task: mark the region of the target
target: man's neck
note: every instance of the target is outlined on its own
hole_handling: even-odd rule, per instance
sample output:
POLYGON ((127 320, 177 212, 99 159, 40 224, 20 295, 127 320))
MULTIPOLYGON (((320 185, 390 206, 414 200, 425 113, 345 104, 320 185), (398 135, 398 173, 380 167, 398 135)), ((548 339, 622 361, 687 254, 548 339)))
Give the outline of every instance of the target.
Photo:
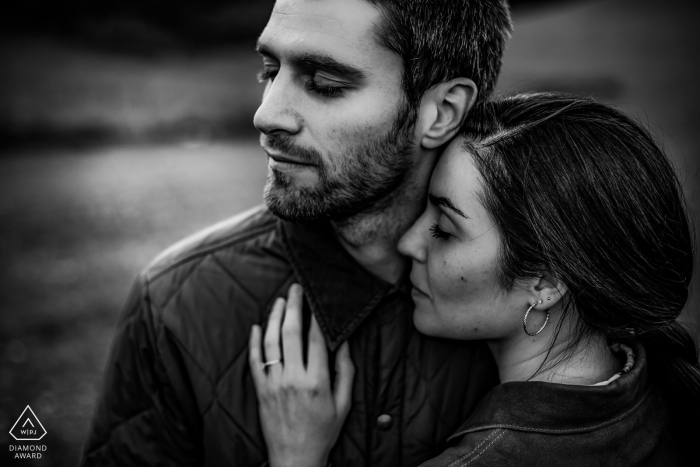
POLYGON ((430 175, 436 158, 432 157, 425 157, 402 186, 372 209, 340 222, 333 222, 333 226, 342 245, 355 260, 373 275, 392 284, 398 283, 409 266, 409 261, 398 252, 397 247, 400 238, 420 215, 424 209, 430 175))
POLYGON ((394 217, 380 212, 355 217, 349 222, 337 223, 333 224, 341 244, 356 261, 372 274, 387 282, 394 284, 400 280, 408 266, 408 260, 398 253, 396 246, 401 235, 410 226, 411 222, 394 223, 388 222, 394 217))

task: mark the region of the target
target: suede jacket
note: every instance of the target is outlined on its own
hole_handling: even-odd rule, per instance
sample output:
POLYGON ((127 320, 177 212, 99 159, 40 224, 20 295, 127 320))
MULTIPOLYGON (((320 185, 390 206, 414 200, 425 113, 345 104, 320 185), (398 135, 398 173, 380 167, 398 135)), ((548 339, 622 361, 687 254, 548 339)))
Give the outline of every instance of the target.
POLYGON ((482 400, 477 409, 450 438, 456 445, 437 457, 425 463, 420 467, 507 466, 673 466, 685 465, 678 448, 669 438, 667 428, 669 420, 668 405, 648 379, 646 357, 643 347, 637 344, 633 348, 637 359, 632 369, 607 385, 601 386, 566 385, 543 382, 509 382, 497 386, 482 400))
POLYGON ((114 337, 100 395, 84 449, 82 465, 165 466, 261 466, 268 458, 258 418, 257 400, 248 365, 247 346, 251 325, 265 323, 275 298, 285 296, 292 282, 301 282, 305 292, 305 324, 308 328, 310 311, 315 315, 332 352, 348 339, 355 368, 352 409, 330 457, 334 466, 415 466, 439 454, 447 447, 446 440, 475 408, 479 400, 498 382, 495 364, 483 343, 456 342, 419 335, 412 323, 412 302, 407 280, 395 287, 370 275, 341 247, 328 223, 285 223, 260 207, 205 231, 168 250, 141 274, 131 292, 114 337))

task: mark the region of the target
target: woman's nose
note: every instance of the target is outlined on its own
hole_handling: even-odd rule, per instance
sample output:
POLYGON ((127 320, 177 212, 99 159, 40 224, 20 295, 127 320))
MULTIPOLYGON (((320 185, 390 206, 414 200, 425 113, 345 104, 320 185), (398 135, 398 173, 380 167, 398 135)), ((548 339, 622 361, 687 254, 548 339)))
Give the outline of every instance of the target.
POLYGON ((426 213, 423 213, 405 233, 400 239, 398 245, 398 251, 402 254, 409 257, 414 260, 420 262, 425 262, 427 257, 426 250, 426 241, 425 234, 429 231, 428 226, 429 221, 427 218, 426 213))
POLYGON ((254 119, 254 126, 261 132, 268 135, 273 135, 281 133, 291 134, 295 134, 300 131, 302 126, 300 116, 297 108, 299 101, 295 93, 290 79, 280 72, 273 81, 268 82, 267 86, 263 95, 262 102, 255 114, 254 119))

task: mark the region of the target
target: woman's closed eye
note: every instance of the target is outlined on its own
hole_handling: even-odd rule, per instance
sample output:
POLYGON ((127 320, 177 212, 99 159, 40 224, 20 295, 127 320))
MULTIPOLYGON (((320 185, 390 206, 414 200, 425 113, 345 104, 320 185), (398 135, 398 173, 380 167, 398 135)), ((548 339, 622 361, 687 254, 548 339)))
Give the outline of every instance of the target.
POLYGON ((430 229, 430 231, 433 237, 441 240, 445 240, 449 239, 452 235, 449 233, 441 229, 438 224, 433 224, 430 229))

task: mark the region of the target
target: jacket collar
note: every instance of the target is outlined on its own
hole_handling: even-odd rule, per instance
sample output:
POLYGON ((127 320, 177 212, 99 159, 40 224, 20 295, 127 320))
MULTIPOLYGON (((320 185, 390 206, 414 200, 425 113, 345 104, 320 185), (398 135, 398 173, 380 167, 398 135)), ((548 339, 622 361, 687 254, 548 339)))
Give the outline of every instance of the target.
POLYGON ((379 303, 384 296, 391 292, 394 286, 372 275, 356 262, 342 246, 329 222, 292 223, 280 221, 283 241, 295 273, 304 290, 311 310, 316 317, 331 351, 335 351, 343 341, 347 339, 379 303))
POLYGON ((509 428, 514 430, 556 434, 575 433, 591 431, 619 421, 637 410, 650 394, 651 389, 647 379, 646 358, 644 349, 638 342, 631 345, 635 354, 635 364, 631 370, 606 386, 587 386, 558 384, 545 382, 510 382, 499 385, 486 395, 472 415, 449 439, 453 439, 468 433, 493 428, 509 428))

